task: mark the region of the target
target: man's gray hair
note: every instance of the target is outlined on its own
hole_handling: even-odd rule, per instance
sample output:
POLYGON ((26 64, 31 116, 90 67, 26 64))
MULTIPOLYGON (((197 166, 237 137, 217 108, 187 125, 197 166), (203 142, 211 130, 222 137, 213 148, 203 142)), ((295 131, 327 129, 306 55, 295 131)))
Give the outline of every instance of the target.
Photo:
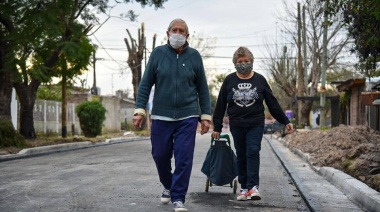
POLYGON ((188 27, 185 21, 179 18, 177 18, 171 21, 167 30, 169 33, 170 31, 170 30, 173 26, 175 23, 184 23, 186 27, 186 34, 190 34, 189 33, 188 27))
POLYGON ((244 47, 239 47, 235 52, 233 56, 233 60, 232 58, 233 64, 237 65, 236 64, 237 60, 241 57, 248 56, 248 57, 251 61, 252 64, 254 61, 254 57, 252 53, 248 48, 244 47))

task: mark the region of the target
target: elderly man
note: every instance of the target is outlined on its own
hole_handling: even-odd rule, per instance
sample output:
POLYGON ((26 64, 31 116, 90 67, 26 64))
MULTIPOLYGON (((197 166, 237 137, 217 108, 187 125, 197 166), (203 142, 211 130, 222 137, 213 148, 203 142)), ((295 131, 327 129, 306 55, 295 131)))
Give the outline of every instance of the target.
POLYGON ((173 203, 174 211, 189 211, 184 207, 186 193, 188 189, 193 162, 196 132, 199 119, 201 123, 201 134, 207 133, 209 129, 211 117, 211 106, 208 86, 201 56, 198 51, 190 47, 187 41, 189 34, 187 23, 181 19, 174 19, 169 25, 167 32, 168 41, 166 45, 160 46, 154 49, 151 55, 139 87, 136 100, 136 107, 133 119, 133 123, 136 128, 140 129, 142 125, 145 116, 146 118, 145 109, 152 86, 155 86, 151 116, 152 121, 151 130, 152 155, 156 165, 160 181, 164 187, 161 198, 161 203, 173 203), (174 173, 172 171, 171 160, 174 153, 175 165, 174 173))

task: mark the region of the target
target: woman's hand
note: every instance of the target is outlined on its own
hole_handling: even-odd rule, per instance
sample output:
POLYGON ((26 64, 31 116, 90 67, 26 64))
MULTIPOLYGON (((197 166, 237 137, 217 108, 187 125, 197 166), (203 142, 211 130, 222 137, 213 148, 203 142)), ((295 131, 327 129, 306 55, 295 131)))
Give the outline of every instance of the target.
POLYGON ((221 132, 217 132, 213 131, 211 135, 211 137, 215 139, 216 140, 218 140, 220 137, 221 132))
POLYGON ((286 125, 287 132, 290 134, 294 131, 293 125, 294 124, 290 123, 286 125))

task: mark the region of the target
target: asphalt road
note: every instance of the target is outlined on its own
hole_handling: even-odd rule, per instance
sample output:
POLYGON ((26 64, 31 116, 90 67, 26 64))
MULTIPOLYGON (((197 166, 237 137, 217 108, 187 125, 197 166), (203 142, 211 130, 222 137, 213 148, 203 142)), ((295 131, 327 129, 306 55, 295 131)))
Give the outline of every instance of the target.
MULTIPOLYGON (((149 140, 140 140, 56 153, 33 157, 2 162, 0 166, 0 211, 47 211, 51 212, 58 211, 117 211, 138 212, 155 211, 172 211, 172 204, 164 205, 160 203, 160 195, 162 190, 150 152, 151 148, 149 140)), ((185 206, 191 211, 205 211, 209 212, 224 211, 309 211, 306 205, 289 176, 265 139, 262 141, 260 178, 261 182, 260 189, 262 200, 241 202, 236 200, 236 195, 231 187, 213 186, 209 188, 209 192, 205 192, 206 176, 200 171, 210 144, 210 133, 202 136, 198 134, 192 176, 185 206)))

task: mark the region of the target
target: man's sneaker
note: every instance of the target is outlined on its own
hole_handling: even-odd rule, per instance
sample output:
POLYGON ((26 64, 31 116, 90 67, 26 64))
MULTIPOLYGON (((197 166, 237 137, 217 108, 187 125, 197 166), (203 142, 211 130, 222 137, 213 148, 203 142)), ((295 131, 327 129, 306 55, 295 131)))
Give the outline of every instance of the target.
POLYGON ((161 196, 161 203, 166 204, 170 202, 171 198, 170 194, 170 190, 166 189, 164 189, 161 196))
POLYGON ((188 212, 188 209, 186 209, 183 203, 181 202, 183 201, 175 201, 173 204, 173 210, 176 212, 188 212))
POLYGON ((241 193, 237 196, 237 201, 246 201, 247 200, 247 196, 248 190, 246 189, 240 189, 241 193))
POLYGON ((249 190, 247 194, 246 193, 247 199, 254 200, 261 200, 261 197, 258 190, 258 186, 254 186, 251 190, 249 190))

